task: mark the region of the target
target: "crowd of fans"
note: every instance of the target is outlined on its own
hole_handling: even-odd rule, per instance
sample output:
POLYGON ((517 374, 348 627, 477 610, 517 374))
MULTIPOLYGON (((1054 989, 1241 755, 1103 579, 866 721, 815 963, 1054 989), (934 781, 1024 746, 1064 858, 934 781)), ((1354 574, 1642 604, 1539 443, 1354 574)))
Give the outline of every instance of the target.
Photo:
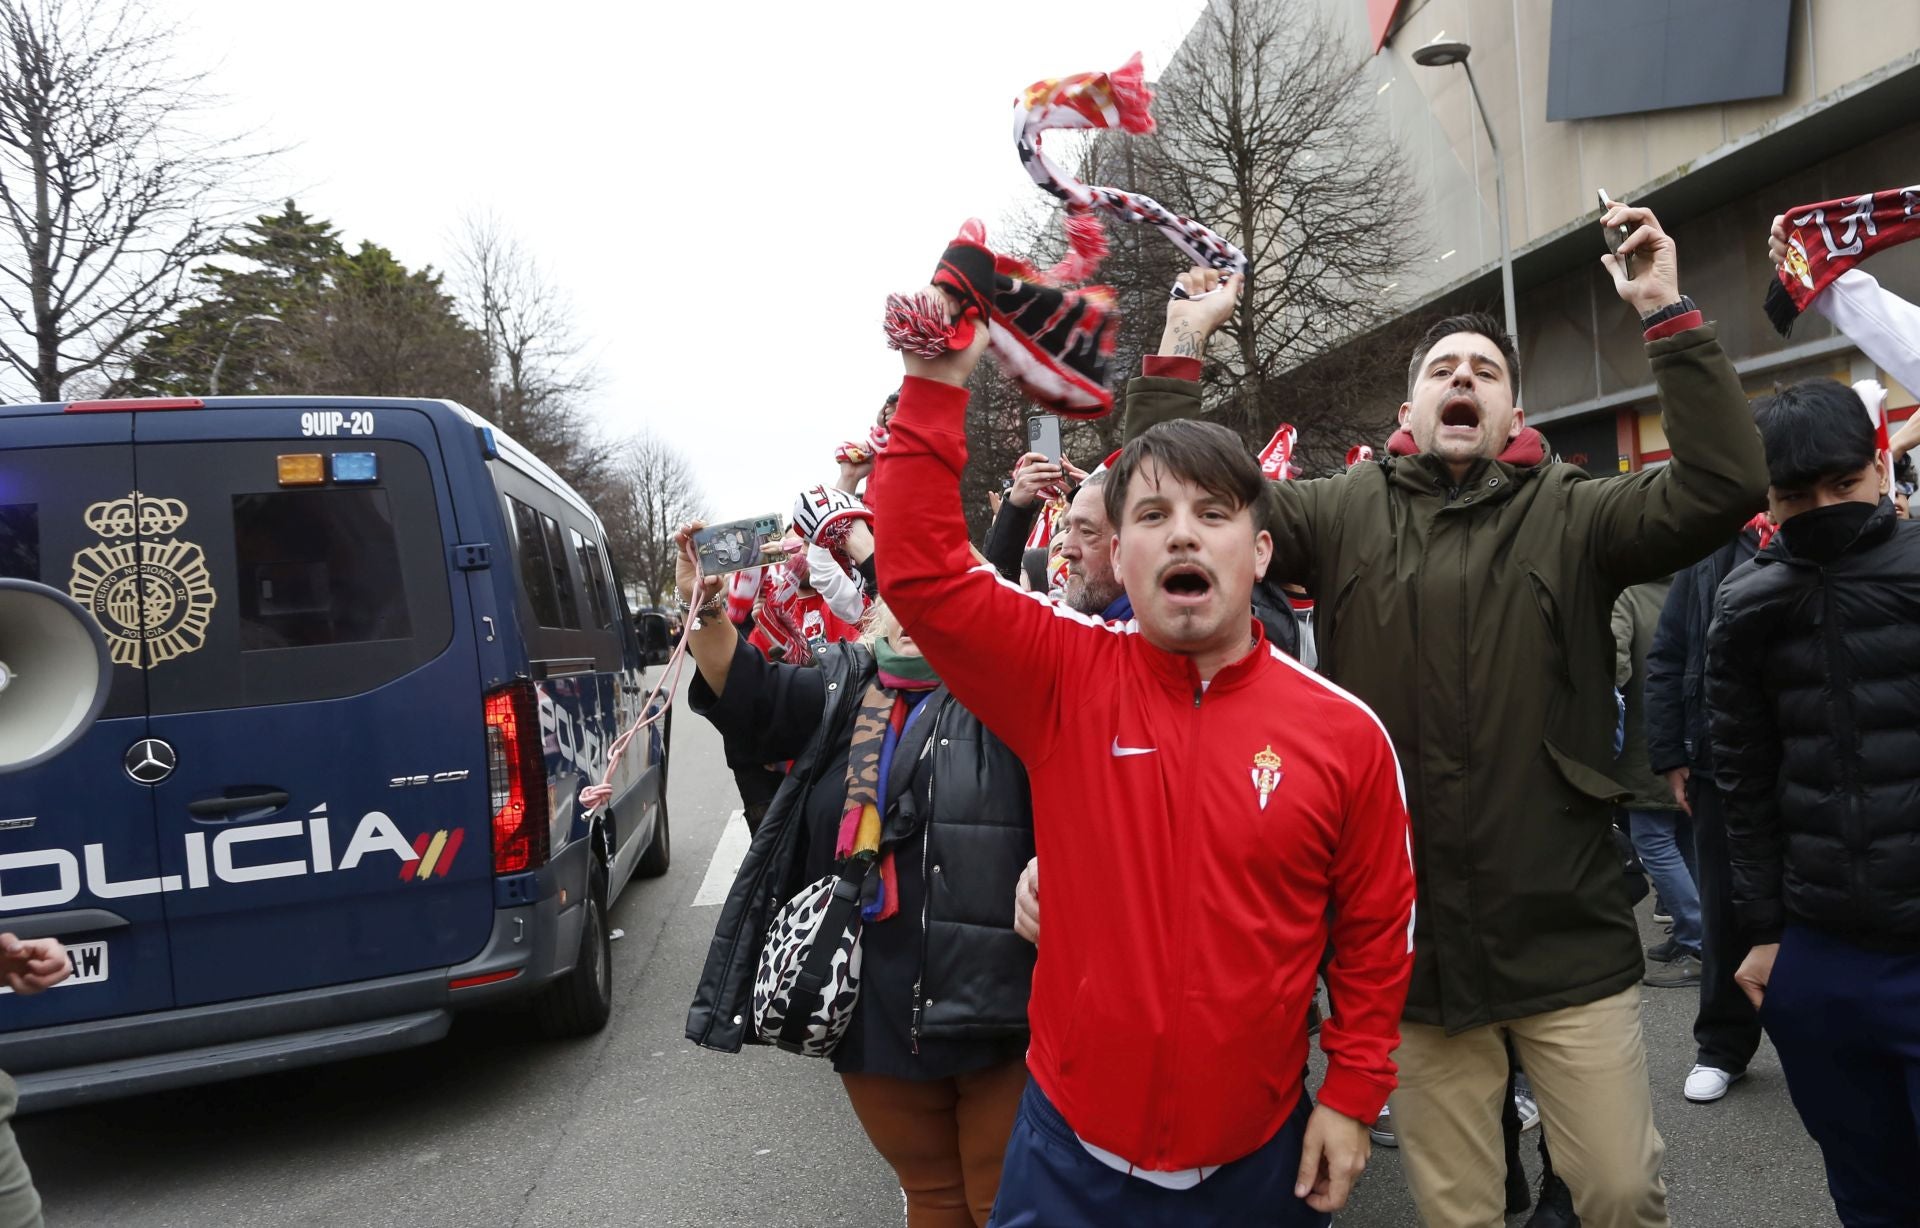
MULTIPOLYGON (((1398 432, 1341 472, 1309 480, 1261 466, 1234 435, 1198 421, 1204 342, 1234 308, 1240 280, 1195 268, 1169 305, 1167 341, 1126 390, 1125 448, 1105 458, 1019 457, 976 550, 958 506, 966 383, 985 340, 937 357, 913 356, 866 438, 841 445, 836 479, 799 494, 780 563, 723 577, 700 576, 686 527, 679 578, 698 675, 690 702, 722 732, 755 835, 701 977, 688 1035, 716 1049, 769 1040, 766 959, 798 891, 836 873, 860 899, 844 1030, 822 1045, 871 1141, 899 1176, 910 1226, 1321 1223, 1342 1206, 1374 1143, 1395 1146, 1423 1223, 1480 1228, 1534 1205, 1533 1228, 1668 1223, 1640 1012, 1643 987, 1699 993, 1688 1101, 1720 1102, 1770 1035, 1846 1226, 1914 1224, 1920 1184, 1920 540, 1905 521, 1920 421, 1875 437, 1881 388, 1808 379, 1749 404, 1703 313, 1680 291, 1675 246, 1649 211, 1615 205, 1602 224, 1635 228, 1605 264, 1644 332, 1672 459, 1659 469, 1600 480, 1558 460, 1518 406, 1519 356, 1496 320, 1477 314, 1438 321, 1412 352, 1398 432), (1543 1122, 1538 1196, 1520 1168, 1520 1136, 1543 1122), (1633 909, 1652 881, 1662 940, 1644 948, 1633 909), (1329 1059, 1317 1089, 1302 1070, 1310 1031, 1329 1059)), ((1920 389, 1920 312, 1854 269, 1815 301, 1883 370, 1920 389)))

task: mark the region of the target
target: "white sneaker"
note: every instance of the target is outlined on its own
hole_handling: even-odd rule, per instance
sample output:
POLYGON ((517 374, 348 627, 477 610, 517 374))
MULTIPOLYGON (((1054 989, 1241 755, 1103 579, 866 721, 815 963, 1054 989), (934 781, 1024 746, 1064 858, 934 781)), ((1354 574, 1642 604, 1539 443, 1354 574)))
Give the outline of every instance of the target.
POLYGON ((1371 1138, 1375 1145, 1393 1148, 1399 1147, 1392 1123, 1390 1105, 1383 1107, 1378 1117, 1370 1130, 1371 1138))
POLYGON ((1516 1090, 1514 1100, 1520 1123, 1520 1128, 1523 1133, 1539 1126, 1541 1117, 1537 1103, 1527 1092, 1516 1090))
POLYGON ((1703 1065, 1695 1065, 1687 1076, 1684 1087, 1685 1098, 1694 1103, 1710 1103, 1720 1099, 1726 1095, 1732 1083, 1744 1077, 1744 1072, 1733 1073, 1703 1065))

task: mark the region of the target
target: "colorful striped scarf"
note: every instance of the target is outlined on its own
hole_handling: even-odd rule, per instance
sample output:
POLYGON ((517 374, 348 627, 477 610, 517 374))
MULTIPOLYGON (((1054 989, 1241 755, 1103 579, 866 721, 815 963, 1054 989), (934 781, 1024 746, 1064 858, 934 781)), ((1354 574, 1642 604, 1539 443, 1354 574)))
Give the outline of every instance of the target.
POLYGON ((878 874, 868 874, 862 908, 863 919, 868 922, 886 921, 898 911, 898 886, 894 854, 880 849, 884 814, 882 762, 891 759, 891 748, 897 744, 914 704, 940 684, 919 658, 905 658, 891 662, 918 676, 905 676, 881 669, 862 699, 855 720, 849 748, 846 802, 836 844, 836 857, 843 860, 857 855, 877 860, 878 874))

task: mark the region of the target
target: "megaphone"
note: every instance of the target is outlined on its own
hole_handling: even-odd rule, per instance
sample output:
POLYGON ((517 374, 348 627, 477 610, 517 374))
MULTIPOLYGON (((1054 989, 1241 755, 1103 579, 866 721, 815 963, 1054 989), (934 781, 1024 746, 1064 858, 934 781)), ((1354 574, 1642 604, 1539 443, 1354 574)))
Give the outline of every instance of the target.
POLYGON ((101 712, 111 686, 112 666, 105 638, 95 621, 64 592, 27 580, 0 578, 0 775, 25 769, 59 755, 86 733, 101 712))

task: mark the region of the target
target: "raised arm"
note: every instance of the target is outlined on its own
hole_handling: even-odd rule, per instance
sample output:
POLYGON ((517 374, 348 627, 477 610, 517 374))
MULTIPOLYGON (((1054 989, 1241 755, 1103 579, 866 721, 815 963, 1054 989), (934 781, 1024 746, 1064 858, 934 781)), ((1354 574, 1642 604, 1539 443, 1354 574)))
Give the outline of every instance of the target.
POLYGON ((1028 452, 1017 466, 1013 483, 989 528, 983 551, 989 563, 1010 582, 1018 583, 1027 539, 1045 502, 1042 487, 1060 479, 1059 468, 1050 464, 1042 454, 1028 452))
POLYGON ((1764 502, 1767 474, 1762 446, 1736 372, 1717 342, 1715 331, 1679 292, 1675 245, 1649 210, 1616 204, 1602 219, 1604 225, 1636 224, 1619 253, 1635 257, 1641 274, 1628 281, 1616 255, 1602 256, 1620 297, 1641 316, 1671 458, 1660 470, 1573 485, 1568 497, 1576 511, 1587 513, 1587 547, 1604 574, 1623 587, 1660 578, 1692 564, 1729 539, 1764 502))
POLYGON ((889 528, 875 555, 882 597, 955 697, 1032 767, 1051 752, 1056 732, 1066 721, 1064 689, 1106 676, 1105 654, 1122 651, 1118 632, 1006 583, 990 566, 977 565, 969 548, 959 480, 966 461, 965 412, 968 396, 964 386, 986 342, 987 329, 977 325, 973 346, 930 360, 906 354, 907 371, 887 446, 868 485, 877 518, 889 528))
MULTIPOLYGON (((1143 359, 1143 375, 1129 381, 1124 402, 1123 437, 1129 441, 1158 423, 1201 416, 1203 359, 1210 336, 1231 318, 1245 283, 1240 274, 1225 278, 1216 270, 1198 266, 1181 276, 1178 283, 1187 296, 1169 299, 1166 324, 1158 353, 1143 359)), ((1313 587, 1319 554, 1317 529, 1329 519, 1320 513, 1341 479, 1269 484, 1268 526, 1275 544, 1267 578, 1283 583, 1298 583, 1313 587)))
MULTIPOLYGON (((1813 300, 1813 305, 1873 362, 1908 389, 1920 388, 1920 307, 1881 287, 1874 277, 1857 268, 1846 271, 1813 300)), ((1784 215, 1775 215, 1769 235, 1769 255, 1777 269, 1786 259, 1789 250, 1784 215)), ((1917 442, 1910 439, 1906 449, 1896 449, 1901 455, 1917 442)), ((1920 420, 1917 414, 1910 424, 1920 420)))
POLYGON ((676 585, 693 626, 688 635, 688 648, 698 674, 688 688, 688 706, 707 718, 744 759, 754 762, 776 762, 798 756, 817 726, 824 707, 824 683, 818 669, 771 663, 747 643, 721 611, 724 576, 701 576, 699 594, 695 592, 696 560, 691 535, 705 525, 696 520, 677 531, 676 585))

